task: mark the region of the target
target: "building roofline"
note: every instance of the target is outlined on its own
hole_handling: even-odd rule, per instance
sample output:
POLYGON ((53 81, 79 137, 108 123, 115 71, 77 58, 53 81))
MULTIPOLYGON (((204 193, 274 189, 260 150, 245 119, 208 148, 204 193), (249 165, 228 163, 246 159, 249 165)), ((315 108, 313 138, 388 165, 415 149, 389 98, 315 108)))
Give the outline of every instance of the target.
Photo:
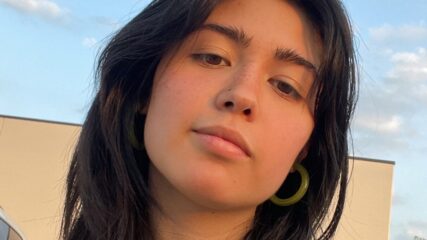
POLYGON ((76 126, 81 127, 82 125, 82 124, 66 122, 57 121, 40 119, 34 118, 21 117, 17 116, 6 115, 0 114, 0 118, 7 118, 12 119, 29 121, 38 122, 55 124, 72 126, 76 126))
POLYGON ((349 159, 357 160, 362 161, 374 162, 393 165, 397 164, 394 162, 396 161, 384 160, 376 159, 363 157, 353 156, 349 156, 349 159))
MULTIPOLYGON (((0 119, 1 117, 5 118, 21 120, 38 122, 56 124, 65 125, 81 127, 82 125, 83 124, 64 122, 56 121, 39 119, 33 118, 20 117, 16 116, 6 115, 0 114, 0 119)), ((363 157, 353 156, 349 156, 349 159, 357 160, 361 161, 376 162, 380 163, 387 164, 395 165, 395 161, 385 160, 376 159, 363 157)))

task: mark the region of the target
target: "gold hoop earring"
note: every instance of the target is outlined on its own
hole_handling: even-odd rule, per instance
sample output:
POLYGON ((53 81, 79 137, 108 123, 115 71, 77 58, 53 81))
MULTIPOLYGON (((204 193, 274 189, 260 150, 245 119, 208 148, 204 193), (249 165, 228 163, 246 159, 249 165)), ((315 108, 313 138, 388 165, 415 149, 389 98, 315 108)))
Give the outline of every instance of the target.
POLYGON ((275 205, 282 206, 289 206, 294 204, 301 200, 307 191, 309 184, 309 175, 307 171, 301 164, 295 162, 294 167, 297 170, 301 177, 301 183, 299 188, 295 194, 288 198, 284 199, 279 198, 275 195, 273 195, 270 199, 275 205))

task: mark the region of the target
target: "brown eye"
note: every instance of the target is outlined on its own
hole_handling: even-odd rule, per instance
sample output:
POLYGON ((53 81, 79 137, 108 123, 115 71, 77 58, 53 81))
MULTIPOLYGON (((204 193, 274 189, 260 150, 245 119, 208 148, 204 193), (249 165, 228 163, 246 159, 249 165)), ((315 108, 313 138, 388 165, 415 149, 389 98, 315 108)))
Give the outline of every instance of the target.
POLYGON ((270 80, 270 81, 272 84, 280 93, 281 94, 285 96, 289 96, 296 100, 298 100, 302 98, 298 91, 290 84, 284 81, 279 80, 275 79, 270 80))
POLYGON ((206 63, 213 65, 220 65, 223 60, 222 59, 222 58, 216 55, 205 55, 204 59, 206 63))
POLYGON ((218 55, 212 54, 193 54, 193 58, 198 61, 205 65, 212 66, 230 66, 230 65, 229 61, 218 55))
POLYGON ((282 92, 286 94, 290 94, 294 92, 295 91, 293 87, 289 84, 288 83, 279 81, 277 84, 277 88, 282 92))

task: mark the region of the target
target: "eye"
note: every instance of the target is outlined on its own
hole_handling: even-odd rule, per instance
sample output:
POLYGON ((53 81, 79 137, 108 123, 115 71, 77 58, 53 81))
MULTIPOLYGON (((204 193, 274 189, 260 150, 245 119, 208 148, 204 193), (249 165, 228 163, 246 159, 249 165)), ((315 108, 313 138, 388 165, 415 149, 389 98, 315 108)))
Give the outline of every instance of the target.
POLYGON ((215 54, 205 53, 198 53, 192 55, 192 58, 204 65, 209 66, 229 66, 231 65, 229 61, 226 59, 220 56, 215 54))
POLYGON ((290 84, 284 81, 275 79, 271 79, 270 82, 277 90, 282 95, 289 97, 289 96, 296 100, 298 100, 302 99, 302 97, 298 91, 290 84))

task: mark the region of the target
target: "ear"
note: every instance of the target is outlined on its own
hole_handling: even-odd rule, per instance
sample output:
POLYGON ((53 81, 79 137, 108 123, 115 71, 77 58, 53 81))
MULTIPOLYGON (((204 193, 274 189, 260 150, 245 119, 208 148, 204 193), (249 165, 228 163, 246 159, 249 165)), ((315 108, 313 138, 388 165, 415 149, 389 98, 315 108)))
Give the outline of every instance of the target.
MULTIPOLYGON (((302 149, 298 155, 294 163, 301 163, 302 160, 306 158, 308 154, 309 145, 308 141, 305 146, 302 149)), ((292 166, 290 170, 291 173, 295 172, 295 170, 293 166, 292 166)))
POLYGON ((300 152, 298 156, 297 157, 296 161, 299 163, 304 159, 306 158, 308 154, 309 144, 307 143, 300 152))
POLYGON ((150 104, 150 99, 148 99, 148 101, 144 103, 143 104, 139 103, 137 109, 137 113, 141 115, 147 115, 149 106, 150 104))
POLYGON ((145 104, 145 106, 141 107, 138 108, 137 112, 142 115, 146 115, 148 111, 148 108, 149 104, 147 104, 149 103, 145 104))

